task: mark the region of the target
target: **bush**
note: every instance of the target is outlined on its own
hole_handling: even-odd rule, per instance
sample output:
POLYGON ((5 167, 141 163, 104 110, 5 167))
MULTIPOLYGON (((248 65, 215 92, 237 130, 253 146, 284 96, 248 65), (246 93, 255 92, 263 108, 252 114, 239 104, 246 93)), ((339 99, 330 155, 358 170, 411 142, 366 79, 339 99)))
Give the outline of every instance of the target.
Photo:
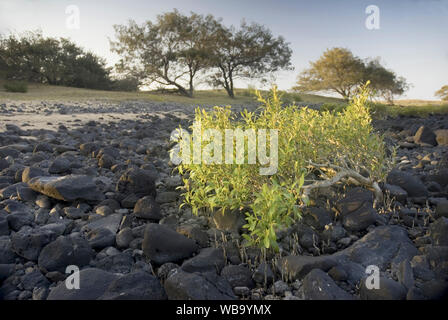
POLYGON ((138 79, 129 77, 128 77, 120 79, 114 80, 113 79, 111 86, 111 90, 116 91, 120 91, 133 92, 138 91, 140 83, 138 79))
POLYGON ((4 88, 5 88, 7 92, 17 92, 26 93, 28 90, 28 86, 26 82, 18 81, 11 81, 13 82, 8 82, 4 84, 4 88))
MULTIPOLYGON (((183 175, 184 205, 190 205, 194 214, 205 213, 215 209, 230 210, 238 209, 245 213, 247 222, 245 227, 250 232, 244 236, 250 245, 258 245, 265 248, 277 248, 276 233, 279 229, 285 228, 301 216, 300 208, 308 203, 308 194, 325 180, 333 179, 335 183, 348 176, 357 178, 363 184, 378 190, 377 182, 385 178, 388 160, 382 136, 373 133, 367 100, 369 92, 365 85, 350 104, 339 113, 334 111, 318 111, 306 108, 299 108, 293 105, 283 107, 276 88, 272 89, 267 99, 258 94, 258 99, 264 106, 259 115, 245 110, 239 119, 231 112, 231 108, 216 107, 210 112, 197 108, 195 114, 195 123, 201 123, 201 137, 207 129, 217 129, 224 137, 226 129, 278 129, 278 161, 277 172, 272 175, 260 175, 259 169, 263 167, 260 163, 248 164, 248 152, 244 152, 244 164, 234 162, 229 164, 181 163, 178 167, 179 173, 183 175)), ((185 147, 192 148, 194 143, 184 132, 179 131, 180 156, 185 147)), ((202 138, 201 146, 203 151, 210 142, 202 138)), ((217 155, 223 159, 223 154, 217 155)))

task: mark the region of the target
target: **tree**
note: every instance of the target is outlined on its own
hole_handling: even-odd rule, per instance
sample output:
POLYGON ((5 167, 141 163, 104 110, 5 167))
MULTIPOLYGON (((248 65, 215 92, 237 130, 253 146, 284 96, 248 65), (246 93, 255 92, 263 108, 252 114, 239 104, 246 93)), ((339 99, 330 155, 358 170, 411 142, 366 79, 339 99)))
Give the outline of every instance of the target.
POLYGON ((10 34, 8 37, 0 38, 0 64, 3 64, 5 78, 13 80, 22 80, 43 83, 47 83, 53 85, 62 85, 98 89, 108 89, 110 82, 109 75, 110 71, 106 66, 106 61, 91 53, 85 51, 69 40, 64 38, 59 39, 48 37, 44 37, 40 31, 23 33, 21 36, 10 34))
POLYGON ((339 94, 346 100, 350 99, 356 91, 358 86, 369 81, 373 90, 372 94, 383 98, 391 103, 394 95, 401 95, 408 89, 408 85, 403 77, 399 77, 392 71, 385 68, 380 64, 379 59, 369 59, 364 61, 358 57, 354 56, 350 50, 343 48, 333 48, 326 50, 322 56, 315 62, 311 62, 311 67, 300 74, 297 85, 294 89, 299 91, 324 92, 334 92, 339 94))
POLYGON ((352 54, 348 49, 340 48, 335 48, 331 49, 327 49, 321 57, 315 62, 311 62, 311 67, 302 72, 299 76, 297 86, 293 89, 306 92, 311 91, 335 92, 339 94, 344 98, 348 100, 355 92, 356 88, 362 83, 364 72, 364 64, 362 60, 352 54))
POLYGON ((238 30, 233 27, 228 27, 221 26, 215 36, 214 46, 211 52, 210 60, 212 65, 216 70, 212 76, 210 83, 215 86, 222 86, 226 91, 230 97, 234 98, 234 83, 237 78, 258 78, 268 73, 275 72, 282 69, 293 69, 290 62, 292 51, 289 46, 285 41, 283 37, 274 37, 269 29, 261 25, 255 23, 249 24, 243 22, 238 30))
POLYGON ((370 81, 373 91, 373 95, 380 97, 387 101, 389 104, 393 104, 393 99, 394 95, 401 95, 407 90, 409 86, 406 81, 403 77, 397 77, 394 72, 383 67, 380 63, 379 59, 374 59, 366 61, 364 73, 364 78, 363 82, 370 81))
POLYGON ((219 27, 219 22, 210 15, 204 16, 193 13, 189 16, 183 15, 176 10, 166 13, 158 16, 155 23, 148 21, 141 25, 137 25, 132 19, 127 25, 114 25, 117 41, 111 41, 112 50, 121 56, 120 62, 116 66, 119 73, 138 78, 148 85, 155 84, 172 87, 182 94, 191 97, 194 91, 194 82, 199 73, 209 67, 208 55, 213 35, 219 27))
POLYGON ((439 97, 444 101, 448 101, 448 85, 443 86, 440 90, 439 90, 434 94, 439 97))

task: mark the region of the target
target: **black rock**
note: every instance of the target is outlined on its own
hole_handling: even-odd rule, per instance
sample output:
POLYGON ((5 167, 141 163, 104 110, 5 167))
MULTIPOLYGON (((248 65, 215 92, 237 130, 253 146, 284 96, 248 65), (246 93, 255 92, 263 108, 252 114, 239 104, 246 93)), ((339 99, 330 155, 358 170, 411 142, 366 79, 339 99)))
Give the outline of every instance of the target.
POLYGON ((124 195, 133 194, 140 196, 151 195, 155 198, 156 194, 154 177, 150 173, 145 170, 140 169, 136 168, 130 168, 123 173, 116 185, 116 191, 124 195))
POLYGON ((115 239, 116 235, 110 230, 106 228, 100 228, 92 230, 86 235, 86 238, 89 244, 92 248, 96 250, 100 250, 107 247, 116 245, 115 244, 115 239))
POLYGON ((206 248, 201 250, 199 254, 194 257, 187 260, 182 264, 182 270, 188 272, 197 272, 201 273, 210 271, 219 273, 225 265, 226 261, 222 248, 206 248))
POLYGON ((223 278, 212 272, 202 274, 185 272, 180 269, 176 269, 176 271, 165 280, 164 287, 169 300, 232 300, 236 298, 229 283, 223 278))
POLYGON ((259 284, 268 285, 272 283, 275 279, 275 278, 274 274, 271 268, 266 262, 262 262, 255 270, 252 276, 253 280, 257 283, 259 284))
POLYGON ((163 287, 158 279, 152 275, 142 271, 138 271, 123 276, 112 282, 105 292, 98 300, 164 300, 167 298, 163 287))
POLYGON ((246 287, 250 289, 254 288, 255 284, 252 278, 252 274, 249 268, 245 266, 241 265, 228 265, 223 268, 221 272, 221 276, 229 282, 232 288, 237 287, 246 287))
POLYGON ((439 246, 448 246, 448 218, 442 217, 430 225, 430 235, 434 245, 439 246))
POLYGON ((21 282, 25 290, 30 290, 31 292, 34 288, 39 287, 47 287, 51 284, 50 283, 44 275, 38 270, 34 270, 34 271, 27 273, 23 276, 21 278, 21 282))
POLYGON ((350 294, 342 289, 323 271, 319 269, 313 269, 304 277, 300 291, 303 296, 306 300, 352 300, 355 298, 350 294))
POLYGON ((369 289, 366 284, 366 280, 361 280, 360 295, 361 299, 366 300, 402 300, 406 299, 407 291, 405 287, 399 283, 391 279, 383 277, 380 277, 379 282, 379 289, 373 288, 369 289))
POLYGON ((280 259, 277 265, 280 272, 285 275, 288 279, 293 280, 297 279, 302 280, 312 269, 320 269, 326 272, 338 264, 336 261, 331 255, 325 256, 326 255, 316 257, 312 256, 301 256, 291 255, 280 259))
POLYGON ((137 201, 134 207, 134 209, 133 214, 137 217, 145 219, 158 221, 163 217, 160 211, 160 207, 158 203, 156 202, 152 196, 145 196, 137 201))
POLYGON ((69 176, 55 177, 57 176, 47 177, 36 177, 29 180, 28 185, 34 190, 48 196, 59 200, 68 201, 82 200, 91 201, 99 201, 104 199, 104 195, 98 191, 96 184, 90 176, 82 175, 67 175, 69 176))
POLYGON ((58 234, 53 231, 49 229, 39 228, 24 227, 11 236, 11 242, 13 251, 18 255, 28 260, 37 261, 40 253, 43 247, 49 243, 55 240, 58 234))
POLYGON ((421 126, 416 133, 414 137, 414 142, 418 144, 426 144, 430 145, 435 146, 437 145, 436 136, 432 130, 426 126, 421 126))
POLYGON ((79 272, 79 277, 80 281, 79 285, 79 289, 68 289, 66 285, 65 280, 51 290, 48 296, 47 300, 95 300, 104 295, 108 288, 113 282, 119 278, 119 276, 100 269, 92 268, 87 268, 79 272))
POLYGON ((16 254, 13 252, 10 239, 6 237, 0 237, 0 264, 10 264, 15 262, 16 254))
POLYGON ((189 257, 195 252, 196 252, 198 248, 195 241, 187 238, 166 226, 152 223, 151 223, 146 226, 142 247, 145 256, 155 263, 159 265, 169 262, 177 262, 189 257))
POLYGON ((72 236, 60 236, 54 241, 45 246, 40 253, 38 260, 38 264, 41 269, 47 272, 50 271, 57 271, 65 273, 66 267, 70 265, 75 265, 79 267, 87 265, 94 256, 94 252, 87 241, 78 236, 70 237, 72 236))
POLYGON ((386 180, 388 184, 396 185, 402 188, 407 192, 409 196, 414 197, 420 197, 418 196, 427 197, 428 193, 427 189, 420 179, 406 172, 400 171, 394 168, 388 175, 386 180))
POLYGON ((25 212, 16 212, 12 213, 7 216, 7 220, 9 225, 12 230, 16 231, 20 230, 23 226, 30 225, 34 222, 34 215, 27 211, 23 211, 25 212))

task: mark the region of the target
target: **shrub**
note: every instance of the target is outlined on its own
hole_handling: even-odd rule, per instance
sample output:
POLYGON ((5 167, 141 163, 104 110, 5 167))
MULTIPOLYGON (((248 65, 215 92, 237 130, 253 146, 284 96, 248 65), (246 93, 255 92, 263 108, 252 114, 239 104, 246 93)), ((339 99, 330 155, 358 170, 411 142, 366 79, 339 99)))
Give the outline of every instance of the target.
POLYGON ((26 93, 28 90, 28 86, 26 82, 18 81, 12 81, 4 84, 4 87, 7 92, 17 92, 26 93))
MULTIPOLYGON (((361 88, 359 93, 345 109, 340 112, 330 111, 319 111, 306 108, 299 108, 293 105, 283 107, 276 88, 272 89, 266 99, 258 93, 258 99, 264 105, 259 114, 244 110, 239 118, 231 111, 231 107, 216 107, 210 112, 197 108, 195 112, 195 123, 201 122, 201 135, 208 129, 216 129, 224 135, 224 129, 278 129, 278 169, 274 175, 260 175, 259 168, 264 167, 257 163, 248 165, 248 152, 244 151, 244 164, 233 163, 229 164, 181 163, 178 167, 179 173, 183 175, 184 205, 190 205, 194 214, 205 213, 218 208, 224 211, 238 209, 245 213, 247 222, 245 227, 250 232, 244 236, 250 245, 258 245, 265 248, 277 248, 276 231, 289 225, 301 216, 300 206, 306 205, 313 190, 328 183, 333 184, 350 177, 375 190, 377 197, 382 195, 377 183, 385 178, 388 162, 382 136, 373 133, 367 100, 369 93, 367 85, 361 88)), ((189 147, 193 147, 194 140, 187 140, 185 133, 180 132, 179 141, 189 147)), ((209 142, 203 139, 201 143, 203 150, 209 142)))

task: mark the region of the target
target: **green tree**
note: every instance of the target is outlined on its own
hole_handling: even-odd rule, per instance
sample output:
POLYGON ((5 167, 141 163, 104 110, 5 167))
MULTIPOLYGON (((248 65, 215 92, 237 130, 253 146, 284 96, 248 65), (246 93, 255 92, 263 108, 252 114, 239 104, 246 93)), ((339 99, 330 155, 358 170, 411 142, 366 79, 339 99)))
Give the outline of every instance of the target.
POLYGON ((110 82, 109 75, 110 71, 106 66, 105 60, 89 52, 87 52, 69 40, 64 38, 59 39, 48 37, 44 37, 40 31, 27 32, 19 36, 11 34, 0 39, 0 64, 3 64, 5 78, 12 80, 22 80, 43 83, 47 83, 53 85, 61 85, 99 89, 108 89, 110 82))
POLYGON ((234 83, 237 78, 259 78, 269 73, 275 72, 284 69, 293 70, 290 62, 292 51, 283 37, 274 37, 269 29, 261 25, 255 23, 249 24, 243 22, 238 30, 234 27, 225 27, 221 25, 214 37, 213 46, 210 57, 211 63, 215 70, 210 81, 210 84, 223 87, 230 97, 234 98, 234 83))
POLYGON ((439 97, 444 101, 448 101, 448 85, 443 86, 440 90, 439 90, 434 94, 439 97))
POLYGON ((194 82, 199 73, 209 67, 208 55, 213 35, 219 26, 219 22, 210 15, 205 16, 192 13, 188 16, 182 14, 176 10, 166 13, 158 16, 155 22, 148 21, 141 25, 137 25, 132 19, 127 25, 115 25, 116 41, 111 41, 112 50, 122 56, 116 67, 119 73, 138 78, 147 85, 156 84, 160 86, 176 88, 179 93, 192 97, 194 90, 194 82))
POLYGON ((379 59, 373 59, 366 62, 364 73, 364 82, 370 81, 373 91, 373 95, 380 97, 387 101, 389 104, 393 104, 394 95, 401 95, 407 90, 409 86, 406 81, 403 77, 399 77, 392 71, 387 69, 381 65, 379 59))
POLYGON ((311 92, 334 92, 339 94, 347 100, 355 93, 357 86, 363 82, 364 68, 364 64, 362 60, 352 54, 348 49, 342 48, 333 48, 326 50, 318 60, 310 63, 310 68, 302 72, 299 76, 297 86, 293 88, 298 91, 311 92))
POLYGON ((403 77, 399 77, 392 71, 385 68, 380 64, 379 59, 372 59, 364 61, 361 58, 354 56, 350 50, 343 48, 333 48, 326 50, 322 56, 316 61, 311 63, 310 68, 303 71, 299 76, 297 86, 293 88, 298 91, 311 92, 331 92, 340 94, 343 98, 347 100, 351 98, 360 84, 370 81, 374 96, 379 96, 391 103, 394 95, 401 95, 408 89, 408 85, 403 77))

